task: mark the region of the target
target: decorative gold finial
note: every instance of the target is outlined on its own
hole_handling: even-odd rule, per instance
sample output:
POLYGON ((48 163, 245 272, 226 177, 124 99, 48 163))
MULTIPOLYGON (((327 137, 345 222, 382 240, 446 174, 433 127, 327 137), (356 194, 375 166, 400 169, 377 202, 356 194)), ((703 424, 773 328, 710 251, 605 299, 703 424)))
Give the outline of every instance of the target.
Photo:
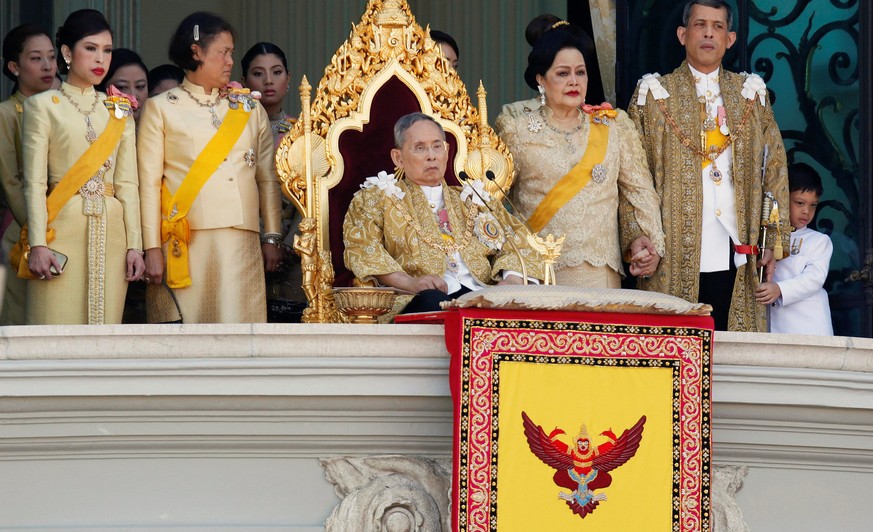
POLYGON ((557 238, 552 234, 548 234, 545 239, 534 233, 529 233, 527 237, 528 243, 541 255, 544 267, 544 285, 556 285, 556 279, 554 265, 561 252, 565 236, 557 238))

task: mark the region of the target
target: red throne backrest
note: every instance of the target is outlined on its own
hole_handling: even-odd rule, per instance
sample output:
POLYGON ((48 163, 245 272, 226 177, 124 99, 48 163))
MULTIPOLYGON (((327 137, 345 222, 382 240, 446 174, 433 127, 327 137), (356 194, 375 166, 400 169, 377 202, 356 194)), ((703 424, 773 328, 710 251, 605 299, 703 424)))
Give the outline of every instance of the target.
MULTIPOLYGON (((374 95, 370 109, 369 122, 365 124, 362 131, 348 130, 341 133, 338 143, 340 155, 344 161, 344 172, 340 182, 329 191, 329 227, 328 232, 335 276, 335 287, 351 286, 355 276, 344 266, 343 222, 351 200, 367 177, 376 176, 381 170, 393 174, 394 164, 390 156, 390 150, 394 147, 393 128, 398 119, 407 114, 421 111, 421 105, 413 92, 398 77, 391 77, 374 95)), ((448 185, 458 185, 459 181, 453 171, 452 163, 457 153, 457 140, 452 133, 447 132, 447 142, 449 146, 449 155, 445 178, 448 185)))

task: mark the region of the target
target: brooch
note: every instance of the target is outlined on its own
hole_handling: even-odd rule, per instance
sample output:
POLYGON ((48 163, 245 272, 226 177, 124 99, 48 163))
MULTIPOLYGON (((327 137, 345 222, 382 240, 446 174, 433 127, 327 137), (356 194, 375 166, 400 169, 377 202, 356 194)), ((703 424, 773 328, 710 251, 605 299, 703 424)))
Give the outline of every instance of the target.
POLYGON ((114 96, 109 96, 104 102, 104 104, 109 111, 114 113, 115 118, 119 119, 131 116, 132 112, 132 107, 130 102, 126 98, 114 96))
POLYGON ((244 155, 244 159, 248 167, 252 167, 255 166, 255 153, 253 149, 249 148, 244 155))
POLYGON ((250 112, 256 105, 256 98, 260 97, 259 93, 252 93, 251 89, 244 88, 236 82, 233 82, 226 87, 226 90, 230 108, 235 110, 242 106, 245 112, 250 112))
POLYGON ((134 96, 123 93, 113 85, 110 85, 107 90, 108 96, 103 103, 110 112, 114 110, 114 114, 115 118, 120 119, 131 116, 133 111, 138 108, 138 102, 134 96))
POLYGON ((475 220, 474 233, 480 242, 491 250, 500 250, 506 239, 504 232, 500 225, 491 213, 480 213, 475 220))
POLYGON ((591 173, 594 181, 599 184, 604 182, 606 178, 607 172, 606 168, 601 164, 597 164, 593 166, 591 173))
POLYGON ((532 133, 537 133, 541 131, 544 126, 541 116, 533 113, 530 108, 524 106, 524 111, 528 116, 528 124, 527 129, 532 133))

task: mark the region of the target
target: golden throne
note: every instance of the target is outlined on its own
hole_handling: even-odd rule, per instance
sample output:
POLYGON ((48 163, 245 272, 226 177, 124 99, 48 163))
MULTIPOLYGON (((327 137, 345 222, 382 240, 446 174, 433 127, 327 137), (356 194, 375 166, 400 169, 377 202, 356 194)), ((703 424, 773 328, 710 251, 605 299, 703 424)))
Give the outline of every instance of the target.
POLYGON ((496 184, 486 180, 487 190, 498 196, 512 184, 512 159, 508 149, 488 125, 484 89, 480 81, 478 93, 478 109, 473 105, 464 85, 426 29, 417 24, 406 0, 370 0, 362 19, 334 55, 313 95, 305 76, 300 86, 302 111, 296 126, 283 139, 276 153, 277 168, 284 192, 304 217, 295 246, 301 257, 304 273, 303 287, 309 303, 302 320, 306 322, 342 322, 334 304, 332 288, 352 285, 354 278, 344 265, 342 223, 351 198, 365 179, 382 171, 392 172, 393 124, 403 115, 419 110, 436 118, 445 129, 449 146, 449 163, 445 177, 448 184, 459 184, 458 175, 463 171, 473 179, 483 178, 488 170, 494 171, 496 184))

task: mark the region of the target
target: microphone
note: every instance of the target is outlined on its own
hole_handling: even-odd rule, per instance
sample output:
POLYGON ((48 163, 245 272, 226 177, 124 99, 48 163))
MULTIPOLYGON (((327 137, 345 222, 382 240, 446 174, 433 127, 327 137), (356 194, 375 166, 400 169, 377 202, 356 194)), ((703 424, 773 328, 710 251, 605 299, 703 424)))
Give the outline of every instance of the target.
POLYGON ((514 204, 510 198, 508 192, 500 186, 500 185, 496 180, 496 176, 492 170, 488 169, 485 174, 487 179, 494 184, 503 195, 507 202, 510 204, 517 219, 522 222, 532 235, 538 236, 537 232, 532 230, 527 221, 520 217, 521 214, 519 209, 514 204))
MULTIPOLYGON (((526 264, 522 255, 510 236, 510 232, 504 227, 499 218, 494 211, 488 204, 488 203, 471 184, 470 188, 474 193, 482 202, 490 213, 494 216, 495 220, 501 227, 504 232, 506 242, 509 244, 520 263, 522 268, 523 284, 528 286, 528 277, 526 264)), ((471 179, 467 173, 462 170, 458 175, 459 179, 463 182, 471 181, 471 179)), ((493 176, 493 172, 489 171, 488 170, 493 176)), ((523 223, 526 227, 527 223, 523 223)))

